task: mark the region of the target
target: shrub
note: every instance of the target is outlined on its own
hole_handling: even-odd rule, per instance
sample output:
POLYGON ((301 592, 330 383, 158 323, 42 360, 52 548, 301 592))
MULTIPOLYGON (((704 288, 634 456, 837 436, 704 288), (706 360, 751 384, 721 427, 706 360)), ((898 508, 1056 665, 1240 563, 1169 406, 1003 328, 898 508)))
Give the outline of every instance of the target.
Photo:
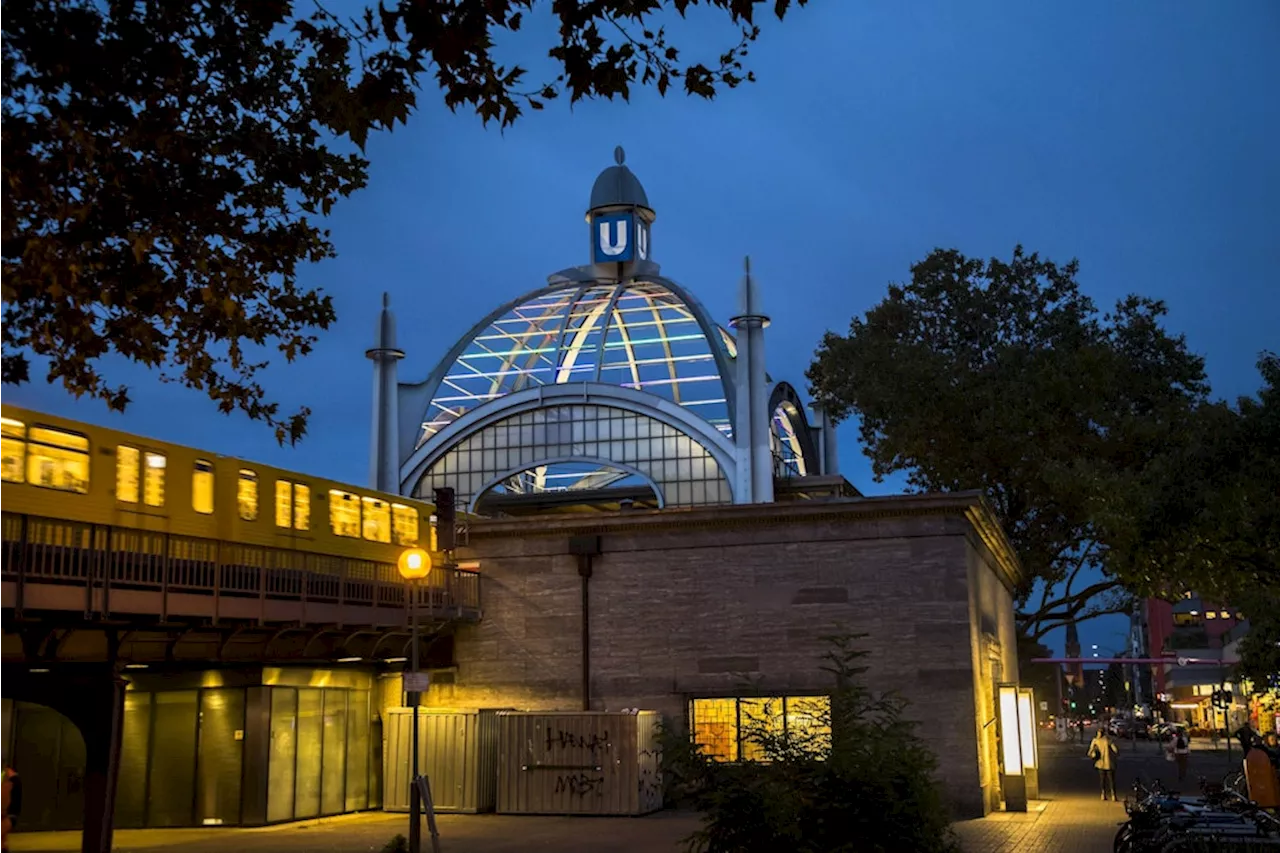
POLYGON ((385 844, 380 853, 408 853, 408 842, 405 836, 397 834, 385 844))
POLYGON ((772 730, 763 723, 778 710, 766 708, 760 718, 744 721, 743 741, 757 745, 764 760, 738 763, 720 762, 700 753, 685 732, 667 731, 663 737, 664 768, 673 796, 704 812, 704 826, 686 840, 690 853, 775 853, 780 850, 810 853, 951 853, 960 850, 934 774, 936 759, 915 734, 915 725, 904 718, 906 701, 890 693, 876 694, 863 684, 860 660, 867 654, 853 645, 865 635, 830 636, 824 667, 836 680, 829 707, 816 710, 811 725, 789 727, 784 734, 772 730))

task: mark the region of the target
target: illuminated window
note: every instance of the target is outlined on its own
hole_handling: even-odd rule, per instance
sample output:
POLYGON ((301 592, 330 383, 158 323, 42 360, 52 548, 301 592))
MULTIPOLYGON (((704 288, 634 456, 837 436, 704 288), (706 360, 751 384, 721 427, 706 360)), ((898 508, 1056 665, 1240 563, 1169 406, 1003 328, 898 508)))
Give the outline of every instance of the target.
POLYGON ((784 735, 784 717, 783 708, 784 702, 781 697, 743 699, 739 701, 739 718, 740 752, 742 760, 757 761, 767 758, 764 744, 770 738, 784 735))
POLYGON ((303 531, 309 530, 310 508, 310 491, 309 486, 300 483, 294 485, 294 499, 293 503, 294 517, 294 528, 303 531))
POLYGON ((416 545, 418 541, 418 513, 413 507, 397 504, 392 504, 392 533, 394 544, 410 546, 416 545))
POLYGON ((790 697, 695 699, 690 702, 690 722, 694 742, 705 756, 721 761, 758 760, 765 758, 763 746, 752 735, 779 736, 786 735, 792 745, 823 756, 830 745, 830 699, 826 696, 790 697))
POLYGON ((287 528, 292 527, 292 482, 284 480, 277 480, 275 484, 275 522, 277 526, 287 528))
POLYGON ((722 761, 738 761, 737 699, 694 699, 691 703, 691 728, 694 742, 707 757, 722 761))
POLYGON ((195 511, 204 514, 211 514, 214 509, 214 471, 212 463, 205 460, 196 460, 193 471, 192 480, 192 504, 195 511))
MULTIPOLYGON (((310 490, 308 485, 277 479, 275 489, 275 505, 276 525, 285 528, 292 527, 297 530, 309 530, 310 510, 310 490)), ((338 535, 359 535, 341 533, 338 535)), ((343 494, 338 491, 331 494, 343 494)))
POLYGON ((391 541, 390 507, 386 502, 375 498, 365 497, 362 499, 363 509, 363 537, 367 540, 386 543, 391 541))
POLYGON ((144 455, 144 471, 143 494, 145 504, 149 506, 160 507, 164 505, 165 493, 165 475, 167 460, 164 454, 147 451, 144 455))
POLYGON ((1215 611, 1206 611, 1205 618, 1211 620, 1216 619, 1218 615, 1215 611))
POLYGON ((22 422, 6 418, 0 418, 0 425, 2 432, 0 456, 2 456, 1 468, 3 481, 20 483, 24 481, 24 475, 26 451, 25 438, 25 426, 22 422))
POLYGON ((237 491, 237 500, 239 515, 242 520, 251 521, 256 521, 258 517, 258 478, 255 472, 247 469, 240 469, 239 473, 237 491))
POLYGON ((27 453, 27 481, 34 485, 84 494, 88 492, 89 470, 89 443, 87 437, 79 434, 51 428, 33 426, 29 431, 27 453))
POLYGON ((331 531, 339 536, 358 538, 361 536, 361 528, 360 501, 356 495, 338 490, 329 490, 331 531))
POLYGON ((1223 619, 1229 619, 1232 617, 1228 611, 1221 611, 1219 615, 1223 619))
POLYGON ((119 445, 116 452, 116 497, 119 502, 138 503, 140 499, 140 461, 141 455, 139 449, 129 446, 119 445))

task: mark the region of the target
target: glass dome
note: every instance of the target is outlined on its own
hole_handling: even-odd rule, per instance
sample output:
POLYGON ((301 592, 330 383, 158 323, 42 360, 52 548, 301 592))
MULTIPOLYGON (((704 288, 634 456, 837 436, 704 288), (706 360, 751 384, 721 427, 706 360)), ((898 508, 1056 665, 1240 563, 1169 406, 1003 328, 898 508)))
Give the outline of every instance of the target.
POLYGON ((539 385, 596 382, 643 390, 689 409, 731 438, 732 430, 734 340, 727 331, 711 322, 704 308, 684 289, 666 280, 644 280, 618 283, 563 283, 543 288, 503 306, 475 327, 450 353, 429 380, 434 385, 417 443, 418 447, 469 410, 507 394, 539 385))

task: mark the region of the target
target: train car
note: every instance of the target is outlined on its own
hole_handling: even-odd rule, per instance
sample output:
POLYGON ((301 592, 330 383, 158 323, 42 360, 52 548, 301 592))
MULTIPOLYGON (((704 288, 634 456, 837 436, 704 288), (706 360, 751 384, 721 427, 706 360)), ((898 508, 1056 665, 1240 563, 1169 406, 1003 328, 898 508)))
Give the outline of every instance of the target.
POLYGON ((405 547, 418 546, 436 552, 433 506, 428 503, 167 442, 4 404, 0 408, 2 435, 0 502, 5 512, 92 524, 394 564, 405 547))

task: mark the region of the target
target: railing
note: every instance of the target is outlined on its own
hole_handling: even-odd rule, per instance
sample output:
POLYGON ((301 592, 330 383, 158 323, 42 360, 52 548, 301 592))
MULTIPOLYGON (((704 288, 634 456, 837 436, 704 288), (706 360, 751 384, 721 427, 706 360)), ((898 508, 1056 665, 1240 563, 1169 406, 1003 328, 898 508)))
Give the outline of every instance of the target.
MULTIPOLYGON (((67 610, 83 608, 86 619, 143 613, 162 617, 192 615, 277 621, 406 624, 411 603, 408 586, 391 563, 358 559, 10 513, 3 513, 3 581, 14 583, 12 600, 6 589, 5 602, 21 615, 24 607, 67 610), (36 602, 36 587, 44 592, 36 602)), ((477 572, 448 568, 435 570, 418 585, 420 615, 429 618, 476 619, 480 611, 480 578, 477 572)))

